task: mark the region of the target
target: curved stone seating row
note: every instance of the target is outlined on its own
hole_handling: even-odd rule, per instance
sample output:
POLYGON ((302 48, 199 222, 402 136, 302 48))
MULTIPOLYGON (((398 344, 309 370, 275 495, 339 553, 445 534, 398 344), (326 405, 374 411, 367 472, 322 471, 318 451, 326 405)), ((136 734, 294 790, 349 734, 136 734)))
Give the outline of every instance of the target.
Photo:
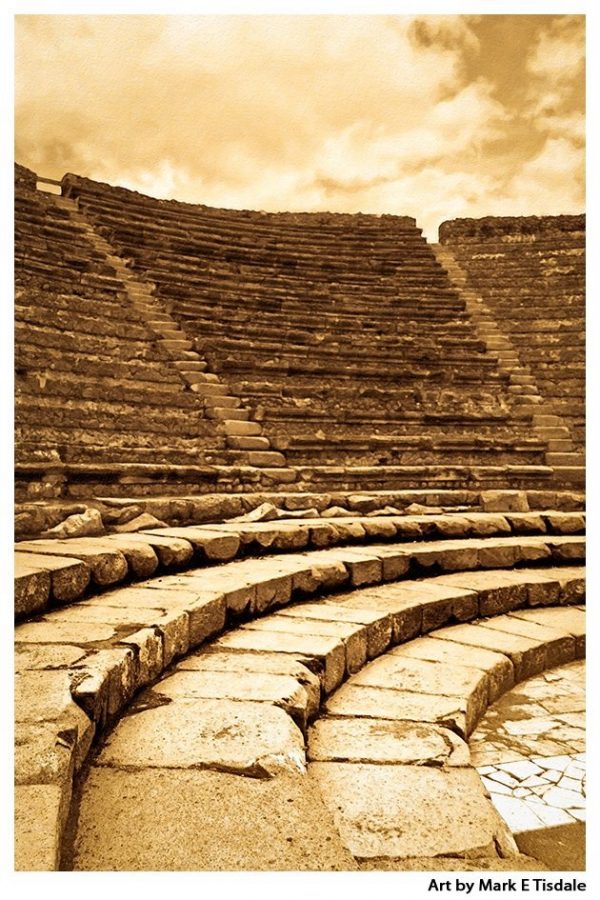
MULTIPOLYGON (((399 647, 367 665, 325 701, 324 712, 311 729, 308 740, 309 771, 315 776, 347 850, 366 869, 445 869, 448 860, 469 859, 466 868, 480 868, 503 859, 507 868, 519 869, 518 849, 507 825, 494 810, 477 770, 471 765, 467 738, 489 705, 517 683, 550 668, 585 656, 585 614, 582 608, 515 609, 509 613, 442 628, 399 647)), ((471 589, 477 589, 477 580, 464 573, 459 580, 471 589)))
MULTIPOLYGON (((144 808, 138 809, 129 790, 125 811, 121 794, 110 814, 126 829, 131 815, 137 816, 143 843, 126 846, 119 832, 108 835, 94 814, 113 778, 128 779, 148 767, 168 770, 171 788, 179 770, 191 767, 195 772, 228 774, 224 781, 239 799, 248 788, 233 776, 275 780, 306 773, 305 736, 325 697, 322 714, 308 735, 309 772, 315 775, 344 844, 354 858, 369 859, 376 869, 381 857, 456 856, 483 858, 486 865, 502 865, 498 857, 514 858, 517 850, 508 831, 494 811, 475 772, 470 769, 466 737, 490 703, 517 682, 546 668, 584 655, 584 615, 565 604, 578 604, 584 596, 582 568, 563 567, 546 569, 492 570, 355 590, 322 601, 294 604, 229 632, 178 663, 173 671, 140 697, 105 742, 83 786, 75 855, 75 868, 222 868, 231 850, 227 845, 228 818, 220 820, 220 856, 173 866, 149 855, 165 843, 161 823, 144 808), (443 799, 432 824, 428 795, 443 799), (380 791, 384 773, 392 791, 380 791), (365 830, 364 821, 381 823, 365 830)), ((259 838, 264 825, 264 811, 253 825, 259 838)), ((320 868, 318 855, 301 867, 320 868)), ((270 868, 263 864, 233 868, 270 868)), ((285 818, 284 810, 270 814, 285 818)))
MULTIPOLYGON (((16 627, 18 767, 20 826, 25 834, 39 827, 49 840, 42 868, 54 866, 70 798, 73 772, 80 768, 89 751, 95 732, 113 719, 138 690, 155 681, 172 661, 222 631, 228 618, 251 618, 301 597, 410 578, 398 587, 400 594, 382 617, 372 613, 363 624, 311 636, 307 629, 281 625, 272 630, 262 619, 221 637, 219 646, 234 651, 299 655, 317 673, 325 691, 333 690, 363 656, 363 647, 370 643, 371 651, 386 644, 385 633, 403 640, 448 621, 465 621, 478 614, 478 594, 465 599, 465 589, 431 585, 424 602, 421 584, 411 581, 416 573, 451 573, 457 570, 522 566, 517 574, 529 587, 516 599, 503 580, 501 593, 507 597, 495 604, 499 611, 552 596, 553 601, 568 602, 581 596, 581 571, 572 572, 572 565, 584 557, 584 541, 576 536, 541 536, 412 542, 408 544, 337 548, 230 562, 219 567, 169 575, 106 592, 73 605, 50 611, 36 620, 16 627), (554 567, 550 575, 529 567, 546 563, 554 567)), ((368 599, 373 611, 381 607, 374 595, 368 599)))
MULTIPOLYGON (((238 396, 259 416, 268 439, 290 453, 293 466, 312 463, 410 466, 424 459, 431 467, 451 461, 450 453, 433 441, 395 451, 393 441, 370 446, 374 416, 381 409, 420 413, 422 430, 426 430, 426 408, 445 414, 447 425, 471 435, 471 447, 455 447, 452 456, 462 464, 509 463, 530 466, 530 478, 551 477, 536 467, 544 464, 544 447, 530 437, 527 421, 512 414, 513 400, 494 360, 476 338, 464 307, 412 221, 390 217, 285 216, 217 211, 154 199, 68 175, 62 187, 94 225, 147 282, 156 286, 155 295, 207 362, 211 373, 228 378, 238 396), (319 281, 331 291, 330 320, 307 315, 306 293, 319 281), (488 447, 478 448, 475 440, 483 423, 493 434, 488 447), (295 241, 301 224, 306 225, 306 248, 295 241), (336 325, 347 313, 352 316, 342 337, 336 325), (224 313, 234 329, 221 331, 224 313), (367 240, 364 225, 367 221, 374 240, 367 240), (364 328, 374 337, 364 345, 364 328), (357 259, 356 241, 363 250, 357 259)), ((467 468, 455 472, 456 479, 472 478, 467 468)), ((420 473, 406 471, 405 478, 419 477, 420 473)))
POLYGON ((174 496, 168 495, 157 498, 129 495, 123 498, 108 497, 105 492, 100 496, 79 502, 57 500, 17 503, 15 510, 15 539, 20 540, 50 536, 48 532, 72 515, 99 511, 105 531, 124 529, 128 531, 138 530, 141 516, 151 516, 170 526, 197 525, 220 523, 236 517, 251 515, 257 520, 318 516, 330 518, 350 513, 364 515, 431 513, 528 511, 532 510, 581 511, 584 507, 584 494, 578 491, 454 490, 419 489, 387 490, 368 492, 305 492, 293 491, 228 493, 174 496))
MULTIPOLYGON (((550 511, 493 513, 471 512, 445 514, 357 516, 333 509, 341 515, 322 519, 315 509, 299 519, 281 519, 277 521, 209 523, 199 526, 151 528, 131 533, 64 539, 39 538, 15 543, 15 614, 17 618, 34 615, 54 606, 74 601, 89 593, 129 579, 146 579, 158 572, 226 562, 240 556, 254 556, 275 552, 325 548, 341 544, 364 544, 384 539, 394 544, 414 541, 530 534, 557 535, 584 533, 585 527, 584 513, 550 511)), ((398 551, 410 551, 413 545, 408 543, 398 551)))

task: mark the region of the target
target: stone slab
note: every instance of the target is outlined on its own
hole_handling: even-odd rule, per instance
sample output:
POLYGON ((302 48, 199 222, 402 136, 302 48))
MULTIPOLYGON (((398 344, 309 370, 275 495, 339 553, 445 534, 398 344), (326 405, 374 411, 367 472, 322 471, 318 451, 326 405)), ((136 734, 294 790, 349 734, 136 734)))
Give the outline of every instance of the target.
POLYGON ((429 660, 455 666, 471 667, 487 673, 488 695, 488 705, 514 686, 514 670, 511 660, 503 654, 475 646, 467 646, 436 639, 435 633, 414 640, 392 650, 391 654, 395 656, 429 660))
POLYGON ((436 639, 453 641, 458 644, 479 647, 499 653, 503 653, 511 659, 515 672, 515 681, 520 681, 537 674, 544 669, 546 656, 544 644, 518 635, 514 635, 483 627, 477 624, 466 624, 437 630, 435 634, 436 639))
MULTIPOLYGON (((153 548, 162 565, 169 567, 187 564, 193 557, 194 549, 189 541, 160 533, 156 534, 135 533, 127 536, 128 542, 149 546, 153 548)), ((109 535, 108 539, 118 544, 118 536, 109 535)))
POLYGON ((312 618, 307 619, 282 615, 275 613, 265 618, 255 620, 243 626, 244 629, 263 631, 270 631, 303 636, 310 636, 315 635, 333 637, 342 641, 345 647, 346 667, 346 672, 350 674, 359 671, 365 664, 367 657, 367 630, 365 626, 357 623, 321 620, 312 618))
POLYGON ((180 698, 199 699, 203 698, 263 702, 271 703, 284 709, 301 728, 305 727, 309 715, 308 696, 303 686, 292 677, 287 675, 266 673, 253 673, 251 678, 240 678, 239 673, 230 673, 218 671, 181 670, 161 680, 156 689, 162 697, 167 697, 173 700, 180 698))
POLYGON ((576 644, 575 654, 577 658, 581 658, 585 653, 586 629, 586 612, 573 607, 552 607, 527 610, 515 611, 514 616, 526 621, 532 622, 552 628, 556 628, 567 632, 575 638, 576 644))
POLYGON ((316 714, 320 704, 321 688, 318 676, 293 658, 284 654, 270 653, 251 653, 219 651, 214 653, 211 644, 205 651, 186 657, 176 665, 178 671, 198 671, 228 673, 234 673, 238 676, 250 674, 268 674, 286 676, 295 680, 304 687, 307 695, 310 715, 316 714))
POLYGON ((74 869, 92 871, 325 871, 356 870, 356 862, 342 844, 330 813, 322 801, 318 787, 310 776, 282 776, 269 780, 252 779, 210 771, 149 769, 132 771, 94 767, 87 779, 80 808, 79 829, 75 844, 74 869))
POLYGON ((102 587, 122 580, 128 572, 127 558, 116 548, 110 550, 107 544, 101 545, 93 539, 74 539, 69 541, 61 540, 50 541, 44 540, 38 540, 15 543, 15 550, 20 552, 63 557, 70 557, 82 560, 90 567, 94 581, 102 587))
POLYGON ((308 761, 341 761, 365 763, 386 763, 437 766, 465 766, 469 764, 470 755, 468 745, 451 731, 434 725, 381 719, 355 718, 334 718, 324 717, 315 722, 310 730, 308 740, 308 761))
POLYGON ((573 661, 575 657, 575 638, 566 631, 553 627, 525 620, 512 615, 496 616, 495 618, 480 623, 482 627, 493 629, 543 642, 546 648, 545 668, 550 669, 564 664, 573 661))
POLYGON ((373 857, 404 858, 445 855, 468 858, 515 854, 517 850, 511 835, 486 795, 478 775, 473 769, 450 767, 442 771, 423 766, 401 766, 319 762, 311 764, 310 769, 320 786, 325 802, 333 813, 342 841, 354 856, 361 859, 373 857))
POLYGON ((470 731, 487 707, 488 696, 487 673, 477 669, 397 655, 392 652, 373 661, 350 680, 348 684, 382 688, 436 696, 457 698, 464 702, 466 711, 466 728, 470 731))
POLYGON ((239 629, 228 633, 215 641, 214 648, 260 652, 283 653, 302 659, 311 658, 321 662, 323 669, 322 685, 326 693, 331 693, 341 682, 344 675, 346 663, 345 645, 341 639, 317 635, 296 635, 278 632, 239 629))
POLYGON ((357 623, 366 626, 367 648, 367 658, 373 658, 379 656, 388 648, 392 639, 392 621, 390 616, 380 611, 363 608, 349 608, 336 604, 332 601, 317 603, 306 603, 289 607, 280 611, 277 615, 305 619, 352 623, 357 623))
POLYGON ((46 556, 33 553, 26 553, 28 565, 40 568, 49 572, 51 580, 51 590, 53 599, 59 602, 67 602, 78 598, 84 593, 89 584, 91 576, 90 568, 85 562, 65 556, 46 556))
POLYGON ((60 848, 65 804, 61 787, 57 784, 27 784, 15 786, 15 856, 14 867, 16 871, 55 871, 58 867, 60 859, 60 848))
POLYGON ((155 691, 142 694, 128 715, 120 721, 107 738, 97 760, 98 764, 111 766, 185 768, 192 766, 239 773, 258 778, 271 777, 281 772, 302 772, 305 766, 303 734, 283 710, 267 703, 203 699, 199 700, 185 699, 165 703, 161 698, 159 685, 155 691))
POLYGON ((326 700, 323 709, 330 716, 360 717, 411 722, 438 724, 448 728, 463 738, 467 735, 466 721, 467 717, 466 701, 462 698, 447 697, 374 687, 350 684, 345 684, 331 697, 326 700))

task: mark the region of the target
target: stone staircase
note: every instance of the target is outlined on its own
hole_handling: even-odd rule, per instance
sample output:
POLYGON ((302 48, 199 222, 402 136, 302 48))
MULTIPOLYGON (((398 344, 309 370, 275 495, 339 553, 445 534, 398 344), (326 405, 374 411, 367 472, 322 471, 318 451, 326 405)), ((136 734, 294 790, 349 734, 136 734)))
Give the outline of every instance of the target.
POLYGON ((132 306, 143 318, 151 332, 156 336, 158 345, 169 355, 183 382, 190 390, 202 398, 207 417, 217 420, 217 432, 225 435, 226 444, 231 450, 245 451, 245 461, 249 466, 264 467, 279 467, 287 465, 283 454, 272 450, 269 439, 265 437, 260 423, 250 420, 250 412, 242 407, 240 399, 232 395, 227 386, 217 375, 207 372, 207 364, 194 349, 194 345, 180 326, 153 295, 154 285, 133 275, 126 263, 78 210, 76 201, 67 197, 59 197, 55 202, 59 207, 68 211, 70 216, 81 228, 94 248, 102 254, 123 284, 125 296, 132 306))
POLYGON ((584 483, 584 454, 576 448, 568 424, 561 416, 554 414, 551 404, 541 395, 531 368, 521 362, 519 354, 508 333, 500 327, 490 307, 479 292, 471 285, 466 270, 459 265, 449 246, 437 243, 432 246, 438 260, 445 269, 463 299, 480 338, 484 341, 489 352, 497 356, 499 369, 509 375, 509 391, 513 393, 523 413, 532 415, 532 422, 535 434, 543 441, 547 442, 548 449, 545 455, 546 463, 554 468, 559 476, 579 477, 579 483, 584 483))

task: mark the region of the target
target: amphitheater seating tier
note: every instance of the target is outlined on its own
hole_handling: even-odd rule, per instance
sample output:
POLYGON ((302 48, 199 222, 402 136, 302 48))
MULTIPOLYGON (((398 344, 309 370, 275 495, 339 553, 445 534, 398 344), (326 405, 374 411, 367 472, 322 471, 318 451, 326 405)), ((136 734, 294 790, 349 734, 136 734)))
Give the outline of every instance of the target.
POLYGON ((63 191, 141 279, 155 286, 154 295, 190 338, 199 354, 261 423, 273 448, 284 451, 289 465, 369 466, 384 465, 446 465, 450 461, 466 465, 544 465, 543 446, 531 435, 530 424, 507 389, 507 380, 474 332, 464 305, 412 219, 389 216, 254 213, 219 210, 151 198, 70 175, 63 178, 63 191), (462 438, 451 451, 438 444, 437 434, 444 431, 462 438), (409 427, 412 439, 406 447, 397 438, 409 427), (483 431, 490 440, 478 441, 483 431))
POLYGON ((66 211, 57 206, 53 197, 34 190, 23 177, 16 184, 15 250, 16 258, 16 416, 17 463, 44 462, 174 462, 192 464, 224 460, 224 439, 216 433, 214 423, 206 418, 199 398, 183 389, 184 385, 138 314, 123 302, 123 286, 103 256, 94 249, 66 211))
POLYGON ((502 322, 523 364, 529 366, 549 410, 561 416, 567 423, 576 446, 582 448, 584 441, 584 360, 585 216, 543 217, 460 219, 443 223, 440 229, 440 242, 451 249, 457 261, 467 274, 469 283, 480 293, 497 319, 502 322))

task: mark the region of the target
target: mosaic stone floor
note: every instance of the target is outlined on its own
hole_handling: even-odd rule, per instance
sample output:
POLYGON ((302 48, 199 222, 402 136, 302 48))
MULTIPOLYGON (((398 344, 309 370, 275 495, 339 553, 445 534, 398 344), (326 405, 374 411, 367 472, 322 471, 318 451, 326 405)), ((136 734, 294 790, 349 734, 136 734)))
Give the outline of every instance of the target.
POLYGON ((477 769, 497 809, 514 833, 585 820, 585 662, 579 661, 555 669, 522 683, 491 706, 470 739, 472 762, 477 769))

